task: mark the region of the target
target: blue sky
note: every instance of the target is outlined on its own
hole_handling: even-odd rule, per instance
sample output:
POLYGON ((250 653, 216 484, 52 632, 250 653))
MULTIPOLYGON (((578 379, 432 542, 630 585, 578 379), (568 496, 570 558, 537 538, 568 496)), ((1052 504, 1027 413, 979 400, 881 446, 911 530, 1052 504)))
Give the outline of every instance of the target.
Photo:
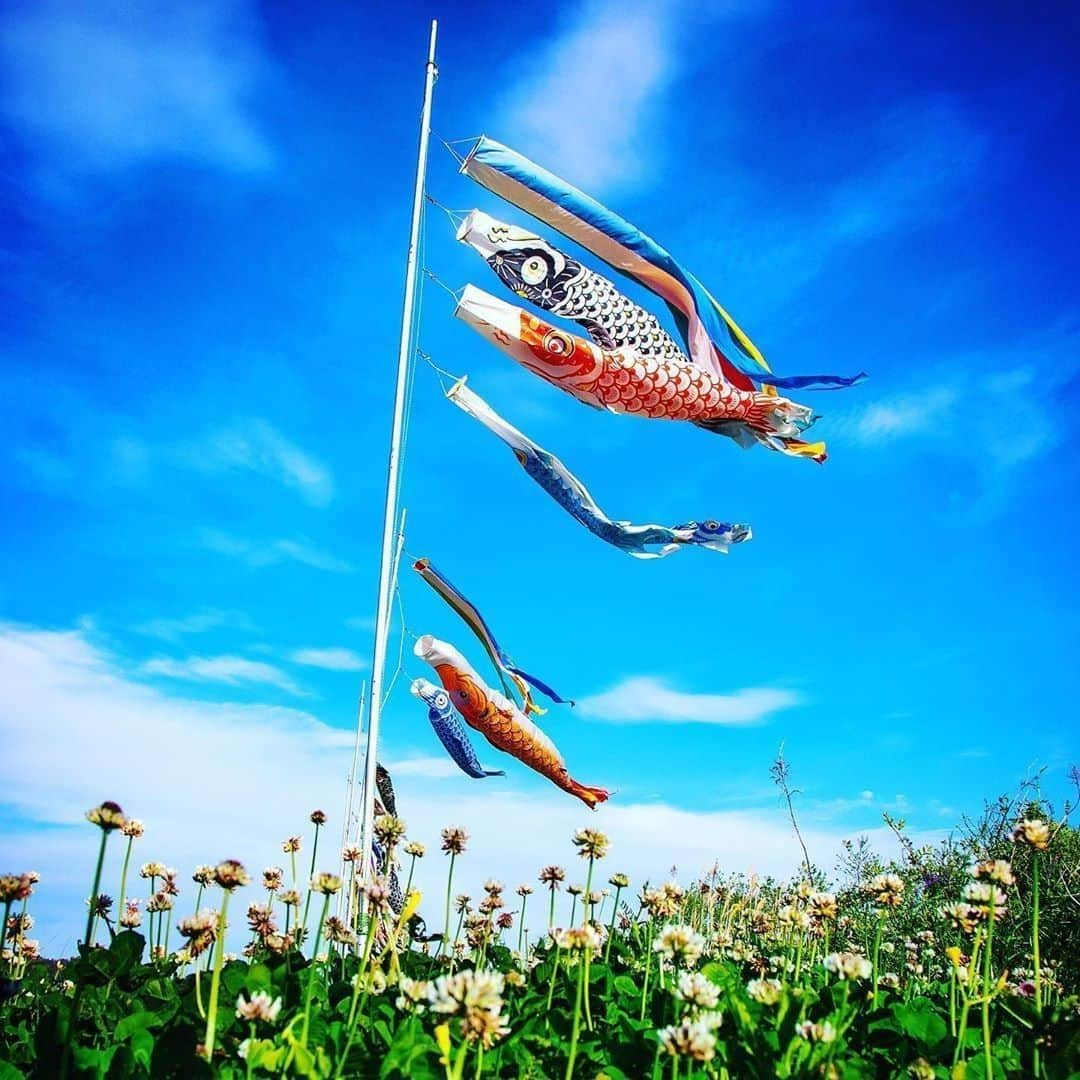
MULTIPOLYGON (((142 854, 182 865, 237 854, 256 866, 275 861, 277 841, 323 804, 338 829, 358 690, 369 660, 389 416, 427 21, 442 16, 434 131, 447 140, 488 132, 584 188, 654 235, 707 283, 781 371, 870 371, 861 388, 811 396, 831 458, 823 467, 733 445, 693 428, 594 413, 527 374, 452 319, 450 297, 428 283, 420 327, 421 346, 579 474, 612 517, 670 523, 703 516, 750 522, 756 536, 726 557, 702 550, 641 564, 598 542, 547 500, 490 434, 443 401, 429 369, 415 371, 403 487, 410 553, 427 555, 478 604, 516 660, 583 704, 545 720, 577 779, 619 790, 596 818, 511 761, 506 778, 476 783, 449 768, 407 681, 425 670, 407 654, 387 705, 382 756, 395 766, 404 817, 429 844, 444 823, 473 830, 472 873, 510 878, 567 855, 568 832, 587 821, 614 834, 613 869, 693 875, 716 853, 731 869, 785 870, 799 859, 766 774, 781 740, 793 767, 815 859, 828 867, 841 837, 879 829, 886 808, 930 835, 1039 768, 1059 801, 1077 748, 1077 463, 1069 433, 1078 401, 1077 181, 1075 19, 1062 7, 1035 21, 1008 5, 830 5, 814 14, 780 3, 596 2, 537 11, 503 4, 393 5, 374 18, 362 5, 98 4, 8 3, 0 16, 2 321, 0 657, 4 859, 44 871, 42 938, 60 948, 92 857, 80 813, 107 796, 149 822, 142 854), (750 690, 754 724, 730 722, 750 690)), ((425 227, 425 262, 445 283, 498 289, 490 273, 433 210, 425 227)), ((400 599, 408 629, 457 641, 478 666, 482 657, 448 610, 406 571, 400 599)), ((462 176, 436 141, 428 188, 444 205, 529 223, 462 176)))

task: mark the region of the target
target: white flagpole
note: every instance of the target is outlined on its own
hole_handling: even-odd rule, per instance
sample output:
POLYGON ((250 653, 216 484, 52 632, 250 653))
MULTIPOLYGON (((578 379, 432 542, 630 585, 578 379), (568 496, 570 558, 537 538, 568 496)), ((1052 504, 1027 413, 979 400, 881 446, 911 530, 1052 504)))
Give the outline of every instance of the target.
POLYGON ((420 132, 398 357, 396 386, 384 514, 379 584, 371 677, 360 839, 362 866, 368 867, 372 833, 378 737, 391 609, 392 572, 395 561, 394 543, 397 526, 398 474, 408 369, 412 358, 412 326, 420 224, 424 198, 433 87, 437 70, 435 62, 437 23, 434 19, 431 24, 420 132))

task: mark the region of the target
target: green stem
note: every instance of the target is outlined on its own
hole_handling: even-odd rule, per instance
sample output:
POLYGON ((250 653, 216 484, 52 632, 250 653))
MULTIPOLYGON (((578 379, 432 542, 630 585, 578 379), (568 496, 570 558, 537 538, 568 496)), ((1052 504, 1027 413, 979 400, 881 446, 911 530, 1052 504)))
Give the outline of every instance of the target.
POLYGON ((605 946, 604 963, 609 965, 610 959, 611 942, 614 935, 614 931, 618 910, 618 902, 621 889, 621 886, 616 886, 616 890, 614 895, 613 908, 608 930, 608 939, 605 946))
POLYGON ((365 945, 363 955, 355 979, 353 993, 347 1025, 348 1030, 345 1045, 335 1071, 335 1080, 340 1080, 347 1058, 355 1037, 357 1018, 362 986, 366 986, 365 974, 375 936, 376 924, 375 919, 370 919, 368 931, 365 938, 365 945))
POLYGON ((303 943, 303 937, 306 937, 311 897, 311 881, 314 876, 319 832, 319 825, 315 824, 315 829, 308 883, 306 893, 301 935, 301 946, 303 943))
POLYGON ((202 999, 200 975, 202 967, 202 957, 194 957, 194 981, 197 1007, 200 1018, 206 1020, 206 1013, 202 999))
MULTIPOLYGON (((97 899, 99 892, 108 835, 108 831, 102 830, 101 838, 90 900, 90 904, 84 940, 87 949, 92 948, 93 941, 97 899)), ((6 920, 5 922, 5 934, 6 932, 6 920)))
POLYGON ((552 881, 550 888, 549 921, 549 932, 554 926, 554 915, 555 903, 556 883, 552 881))
POLYGON ((989 1078, 993 1076, 992 1065, 990 1014, 992 967, 992 945, 995 917, 994 886, 990 882, 991 894, 990 902, 987 908, 987 936, 984 956, 983 979, 983 998, 981 1006, 984 1056, 985 1060, 985 1076, 989 1078))
POLYGON ((885 916, 884 910, 880 910, 875 930, 872 958, 873 975, 872 980, 872 1007, 876 1008, 878 1003, 879 971, 879 954, 885 916))
POLYGON ((439 948, 436 954, 436 959, 442 954, 444 947, 448 945, 449 941, 450 915, 452 891, 452 878, 456 854, 451 850, 445 900, 445 908, 444 931, 443 938, 440 942, 439 948))
POLYGON ((416 856, 412 854, 411 858, 407 880, 404 894, 407 898, 411 889, 411 884, 413 879, 416 856))
MULTIPOLYGON (((591 955, 591 949, 586 947, 583 958, 584 970, 583 974, 584 984, 584 1000, 586 1024, 587 1030, 591 1032, 593 1028, 590 1001, 590 984, 589 979, 591 955)), ((586 881, 584 915, 584 925, 588 926, 591 922, 592 909, 591 894, 591 886, 594 864, 594 858, 590 856, 586 881)))
POLYGON ((651 968, 652 948, 653 941, 654 925, 650 918, 645 958, 646 962, 646 966, 642 989, 642 995, 639 1019, 643 1021, 645 1016, 648 987, 651 968))
POLYGON ((579 968, 576 990, 573 1016, 570 1048, 564 1076, 564 1080, 571 1080, 576 1057, 581 1025, 581 1011, 585 974, 585 968, 583 964, 579 968))
MULTIPOLYGON (((301 1044, 306 1050, 307 1046, 312 1002, 315 982, 315 978, 318 965, 317 958, 323 925, 327 917, 331 895, 327 892, 324 896, 323 909, 316 929, 311 962, 308 972, 308 980, 305 999, 304 1019, 301 1034, 301 1044)), ((316 825, 316 838, 318 829, 316 825)))
POLYGON ((117 910, 117 920, 123 915, 125 909, 126 883, 129 866, 130 855, 132 850, 134 836, 129 836, 124 857, 120 882, 119 903, 117 910))
POLYGON ((519 917, 519 930, 517 951, 524 961, 524 956, 522 951, 523 947, 523 939, 525 927, 524 915, 527 902, 527 895, 522 895, 522 905, 519 917))
POLYGON ((1032 949, 1036 1012, 1041 1014, 1042 1008, 1042 986, 1040 956, 1039 921, 1040 903, 1040 879, 1039 874, 1040 860, 1038 851, 1033 851, 1032 866, 1032 895, 1033 899, 1032 922, 1032 949))
POLYGON ((205 1047, 205 1059, 208 1063, 212 1061, 215 1036, 221 973, 224 959, 224 941, 228 903, 231 896, 231 890, 224 890, 222 905, 218 918, 216 945, 209 1003, 207 1011, 207 1023, 204 1041, 205 1047))
POLYGON ((252 1058, 252 1052, 254 1048, 256 1030, 254 1021, 249 1022, 249 1034, 248 1049, 246 1057, 246 1080, 251 1080, 253 1075, 252 1058))

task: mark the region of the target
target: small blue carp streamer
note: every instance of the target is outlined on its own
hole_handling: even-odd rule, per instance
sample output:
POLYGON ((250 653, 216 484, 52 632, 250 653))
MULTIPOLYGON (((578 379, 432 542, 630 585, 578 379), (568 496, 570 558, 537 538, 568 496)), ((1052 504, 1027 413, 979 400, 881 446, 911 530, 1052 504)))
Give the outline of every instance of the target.
POLYGON ((461 409, 476 419, 510 446, 519 462, 530 477, 577 521, 599 538, 637 558, 661 558, 689 544, 726 553, 730 545, 748 541, 752 535, 749 526, 712 520, 694 521, 675 527, 656 525, 635 525, 625 521, 612 521, 600 508, 581 482, 556 458, 507 422, 461 380, 447 392, 447 397, 461 409))
POLYGON ((470 777, 480 779, 491 776, 505 776, 505 770, 486 770, 482 767, 463 726, 452 706, 448 692, 427 680, 420 678, 411 683, 411 692, 427 703, 429 720, 438 738, 456 765, 470 777))

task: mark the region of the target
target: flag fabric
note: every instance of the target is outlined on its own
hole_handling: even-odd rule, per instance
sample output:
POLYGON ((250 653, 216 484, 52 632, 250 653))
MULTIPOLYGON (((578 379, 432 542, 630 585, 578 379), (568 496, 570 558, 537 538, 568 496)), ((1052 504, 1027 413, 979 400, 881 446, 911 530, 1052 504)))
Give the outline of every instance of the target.
POLYGON ((690 544, 726 553, 730 545, 751 539, 750 527, 711 520, 694 521, 675 527, 655 525, 636 525, 626 521, 613 521, 604 513, 578 478, 558 459, 502 418, 460 379, 447 393, 448 399, 495 434, 508 445, 527 474, 577 521, 599 538, 637 558, 647 559, 664 557, 690 544))
POLYGON ((649 236, 583 192, 513 150, 483 135, 464 159, 460 170, 490 191, 552 227, 617 270, 649 289, 668 305, 693 363, 745 391, 763 385, 786 389, 814 387, 849 387, 866 376, 814 375, 776 376, 757 347, 700 281, 649 236))
POLYGON ((496 668, 513 682, 521 695, 526 714, 544 712, 533 702, 530 687, 535 688, 556 703, 569 704, 573 702, 560 696, 544 682, 515 665, 498 643, 479 611, 453 584, 432 565, 429 559, 423 558, 415 562, 413 568, 446 602, 463 620, 483 645, 496 668))
POLYGON ((558 329, 524 310, 504 302, 470 285, 465 288, 454 313, 528 370, 592 407, 650 418, 688 421, 711 432, 727 435, 744 446, 756 440, 783 451, 824 461, 825 445, 804 443, 798 436, 816 419, 809 408, 772 393, 739 389, 699 367, 669 360, 639 357, 632 349, 604 350, 587 340, 558 329))

